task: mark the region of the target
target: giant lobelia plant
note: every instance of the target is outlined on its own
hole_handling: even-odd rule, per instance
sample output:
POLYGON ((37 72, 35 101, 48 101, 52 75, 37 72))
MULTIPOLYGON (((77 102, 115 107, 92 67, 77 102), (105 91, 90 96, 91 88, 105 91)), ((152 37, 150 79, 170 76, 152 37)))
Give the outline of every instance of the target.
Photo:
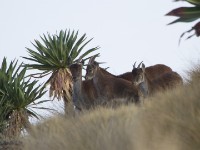
MULTIPOLYGON (((32 108, 37 108, 36 105, 45 102, 49 100, 40 100, 40 98, 47 92, 44 90, 44 86, 40 85, 37 85, 38 81, 37 80, 31 81, 31 79, 25 78, 25 76, 27 68, 22 67, 22 64, 18 65, 18 61, 11 61, 8 65, 6 58, 4 58, 0 68, 0 133, 7 137, 16 137, 20 135, 22 130, 26 129, 30 129, 30 126, 29 117, 34 117, 38 118, 38 117, 37 113, 32 110, 32 108)), ((42 107, 37 107, 42 109, 46 109, 42 107)))
POLYGON ((83 59, 91 53, 98 49, 98 47, 91 48, 87 50, 84 50, 86 46, 92 39, 86 41, 86 34, 84 34, 78 39, 78 32, 68 30, 61 30, 58 34, 50 35, 49 33, 46 35, 40 36, 42 43, 38 40, 34 40, 33 46, 35 47, 35 50, 28 48, 27 49, 30 57, 22 57, 35 63, 25 65, 30 69, 36 69, 42 72, 35 74, 40 78, 51 74, 49 79, 47 80, 46 84, 50 84, 50 88, 49 92, 51 97, 59 99, 57 100, 63 99, 65 107, 65 113, 67 113, 67 107, 69 102, 71 102, 72 88, 72 76, 69 67, 72 64, 78 59, 83 59))

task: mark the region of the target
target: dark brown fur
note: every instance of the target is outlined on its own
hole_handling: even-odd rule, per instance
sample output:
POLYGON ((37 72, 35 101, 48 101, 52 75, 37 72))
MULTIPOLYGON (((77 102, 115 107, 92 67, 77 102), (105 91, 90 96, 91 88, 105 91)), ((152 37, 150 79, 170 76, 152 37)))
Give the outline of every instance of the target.
POLYGON ((136 83, 139 87, 140 89, 144 90, 143 93, 145 93, 145 97, 146 95, 147 97, 146 93, 147 94, 151 95, 159 91, 161 91, 174 88, 175 87, 178 85, 183 84, 183 82, 182 78, 178 73, 173 71, 169 72, 167 72, 163 74, 152 80, 149 77, 149 73, 147 76, 146 70, 144 64, 143 64, 142 68, 135 68, 132 70, 133 80, 134 78, 133 83, 136 83), (140 87, 143 86, 142 88, 140 87))
MULTIPOLYGON (((146 70, 146 74, 148 77, 148 78, 152 80, 158 78, 159 76, 168 72, 171 72, 172 70, 171 68, 165 65, 161 64, 155 64, 157 65, 150 66, 145 69, 146 70)), ((133 77, 132 72, 127 72, 120 75, 114 75, 106 71, 105 69, 101 68, 100 68, 102 72, 105 72, 103 73, 108 74, 118 78, 122 78, 124 79, 132 82, 133 81, 133 77)))
POLYGON ((148 79, 146 80, 148 80, 149 88, 149 92, 153 94, 154 93, 158 91, 160 91, 174 88, 175 87, 180 84, 183 84, 183 81, 179 74, 176 72, 172 72, 174 71, 170 72, 164 74, 156 79, 152 80, 152 81, 148 79))
POLYGON ((98 92, 98 96, 109 101, 115 99, 124 99, 125 102, 132 102, 139 103, 140 101, 140 99, 138 91, 136 87, 130 82, 121 78, 118 78, 111 74, 105 70, 99 67, 98 63, 90 61, 90 65, 89 63, 86 70, 86 79, 91 80, 92 80, 98 92))
POLYGON ((73 101, 76 107, 88 109, 94 106, 97 99, 98 98, 96 89, 95 88, 92 81, 88 80, 89 81, 82 81, 82 64, 78 63, 77 64, 73 64, 70 66, 70 70, 72 74, 73 80, 73 101))

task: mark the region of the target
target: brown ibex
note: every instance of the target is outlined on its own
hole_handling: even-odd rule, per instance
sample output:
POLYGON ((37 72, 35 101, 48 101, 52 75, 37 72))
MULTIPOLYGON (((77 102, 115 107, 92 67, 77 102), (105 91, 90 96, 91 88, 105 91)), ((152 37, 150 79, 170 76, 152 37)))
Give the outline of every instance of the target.
MULTIPOLYGON (((157 65, 150 66, 146 68, 145 67, 146 74, 148 77, 148 78, 152 80, 158 78, 159 76, 168 72, 171 72, 172 70, 171 68, 163 64, 155 64, 157 65)), ((131 82, 134 80, 133 77, 132 72, 128 72, 118 75, 114 75, 108 72, 104 69, 100 67, 101 71, 102 71, 106 74, 114 76, 118 78, 122 78, 131 82)))
POLYGON ((138 86, 138 87, 143 94, 144 97, 146 97, 155 93, 158 91, 160 91, 170 89, 175 87, 180 84, 183 84, 183 81, 180 75, 177 73, 173 71, 163 74, 152 80, 149 77, 146 72, 145 66, 142 62, 142 66, 141 69, 139 64, 138 67, 135 67, 135 64, 134 64, 132 72, 133 80, 134 85, 138 86))
POLYGON ((97 92, 92 82, 93 81, 87 80, 89 81, 82 81, 82 63, 78 63, 80 62, 72 64, 72 65, 69 67, 72 74, 73 80, 73 93, 72 95, 73 101, 75 108, 81 110, 82 108, 87 109, 88 109, 94 106, 96 99, 97 101, 98 95, 97 97, 97 92))
POLYGON ((140 98, 138 90, 132 83, 128 81, 121 78, 118 78, 113 75, 109 73, 104 69, 100 68, 98 63, 95 61, 93 60, 98 56, 95 56, 91 58, 90 59, 86 69, 86 80, 90 80, 94 83, 95 87, 97 90, 98 96, 107 101, 111 101, 117 99, 123 100, 126 103, 131 102, 135 102, 136 104, 140 103, 140 98))

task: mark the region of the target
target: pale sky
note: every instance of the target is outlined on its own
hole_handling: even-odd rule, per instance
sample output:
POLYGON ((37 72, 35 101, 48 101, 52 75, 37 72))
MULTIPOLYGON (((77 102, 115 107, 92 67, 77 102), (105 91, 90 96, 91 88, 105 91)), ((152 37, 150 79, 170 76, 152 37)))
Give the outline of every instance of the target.
POLYGON ((197 62, 200 50, 198 41, 200 40, 195 37, 187 41, 182 40, 181 46, 178 46, 178 41, 181 33, 191 28, 195 23, 180 23, 168 26, 166 24, 174 20, 176 17, 163 16, 169 11, 180 6, 188 6, 187 3, 181 2, 174 2, 171 0, 164 0, 166 1, 156 0, 152 1, 146 0, 141 1, 125 0, 55 0, 36 0, 32 1, 22 0, 15 1, 7 0, 1 0, 0 11, 0 34, 0 53, 1 51, 0 61, 5 56, 10 60, 16 58, 26 62, 27 61, 19 57, 22 56, 28 56, 25 47, 34 48, 31 44, 35 39, 39 39, 39 35, 45 34, 48 32, 53 34, 63 29, 79 30, 80 34, 81 35, 86 32, 88 39, 94 38, 88 46, 88 48, 96 46, 100 46, 99 53, 100 51, 101 56, 97 61, 108 62, 104 65, 110 67, 109 71, 114 74, 118 74, 132 70, 132 64, 136 61, 138 62, 143 61, 147 66, 159 63, 165 64, 169 66, 175 71, 181 74, 191 66, 193 62, 197 62))
POLYGON ((79 30, 80 34, 81 35, 86 32, 88 39, 94 38, 88 46, 88 48, 98 46, 102 47, 98 51, 102 56, 96 60, 103 62, 108 62, 103 66, 110 67, 109 71, 114 74, 120 74, 129 71, 131 71, 133 63, 143 61, 147 67, 148 66, 160 63, 168 65, 183 76, 185 75, 185 71, 189 69, 193 64, 198 62, 200 50, 199 45, 199 38, 195 37, 186 41, 182 40, 181 46, 178 46, 178 42, 180 34, 183 32, 190 29, 195 23, 180 23, 168 26, 167 24, 177 18, 174 17, 163 16, 175 7, 188 6, 187 3, 181 2, 174 2, 171 0, 144 0, 140 1, 126 0, 56 0, 15 0, 1 0, 0 11, 0 53, 1 51, 0 62, 4 56, 11 60, 15 58, 25 62, 27 62, 19 56, 28 56, 25 47, 33 48, 31 43, 41 35, 48 32, 54 34, 62 29, 79 30))

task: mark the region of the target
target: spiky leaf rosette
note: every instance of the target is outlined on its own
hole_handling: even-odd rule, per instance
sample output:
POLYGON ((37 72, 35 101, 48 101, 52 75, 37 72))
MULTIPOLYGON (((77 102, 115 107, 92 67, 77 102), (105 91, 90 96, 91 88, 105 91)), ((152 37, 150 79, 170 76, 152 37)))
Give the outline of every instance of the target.
POLYGON ((174 16, 179 17, 178 19, 170 23, 169 24, 169 25, 174 23, 181 22, 191 22, 196 20, 200 18, 200 7, 179 7, 181 8, 177 8, 173 10, 166 14, 168 16, 174 16))
POLYGON ((0 102, 0 135, 2 135, 3 131, 6 129, 7 125, 7 120, 9 116, 8 116, 10 112, 10 105, 8 101, 7 102, 5 96, 3 96, 1 90, 0 92, 1 96, 0 97, 1 97, 0 102))
POLYGON ((200 6, 200 1, 198 0, 173 0, 176 1, 184 1, 197 6, 200 6))
POLYGON ((26 66, 30 69, 36 69, 42 71, 42 72, 39 77, 42 77, 49 73, 52 73, 50 77, 46 83, 50 83, 50 95, 59 99, 62 97, 66 99, 70 100, 71 98, 70 94, 72 90, 72 79, 70 71, 69 72, 68 67, 78 59, 82 59, 99 48, 100 47, 96 47, 83 51, 85 47, 92 39, 86 41, 86 34, 82 35, 79 39, 78 36, 78 30, 77 32, 68 30, 69 31, 65 30, 66 31, 61 30, 58 35, 50 35, 49 33, 46 35, 40 36, 43 43, 35 39, 35 43, 32 43, 36 50, 33 50, 29 48, 27 48, 30 57, 22 57, 24 58, 31 61, 35 62, 35 64, 27 64, 26 66), (65 97, 62 96, 67 96, 65 97))
POLYGON ((1 131, 6 131, 6 136, 7 135, 12 136, 19 135, 21 130, 27 127, 27 126, 29 122, 27 117, 32 116, 38 118, 36 113, 29 107, 32 103, 33 107, 35 105, 33 104, 42 103, 46 101, 41 101, 36 103, 35 101, 41 98, 46 92, 45 90, 44 92, 44 86, 40 85, 36 85, 38 81, 34 80, 35 81, 31 81, 30 79, 25 80, 25 74, 27 69, 20 66, 23 64, 17 65, 17 61, 12 61, 8 66, 6 59, 7 58, 4 58, 0 68, 0 119, 0 123, 2 120, 5 125, 6 123, 6 126, 1 126, 1 131), (7 131, 11 131, 11 127, 13 132, 9 132, 9 134, 7 131), (17 133, 13 133, 15 130, 17 133))
MULTIPOLYGON (((191 7, 181 7, 174 9, 165 15, 170 16, 174 16, 179 17, 179 18, 172 22, 167 25, 173 24, 179 22, 191 22, 195 21, 200 18, 200 1, 198 0, 174 0, 177 1, 184 1, 189 3, 195 6, 191 7)), ((194 30, 195 32, 195 33, 187 37, 186 39, 188 39, 195 35, 198 37, 199 35, 200 37, 200 22, 197 23, 189 30, 183 33, 180 37, 179 44, 181 39, 185 34, 186 33, 188 33, 194 30)))

